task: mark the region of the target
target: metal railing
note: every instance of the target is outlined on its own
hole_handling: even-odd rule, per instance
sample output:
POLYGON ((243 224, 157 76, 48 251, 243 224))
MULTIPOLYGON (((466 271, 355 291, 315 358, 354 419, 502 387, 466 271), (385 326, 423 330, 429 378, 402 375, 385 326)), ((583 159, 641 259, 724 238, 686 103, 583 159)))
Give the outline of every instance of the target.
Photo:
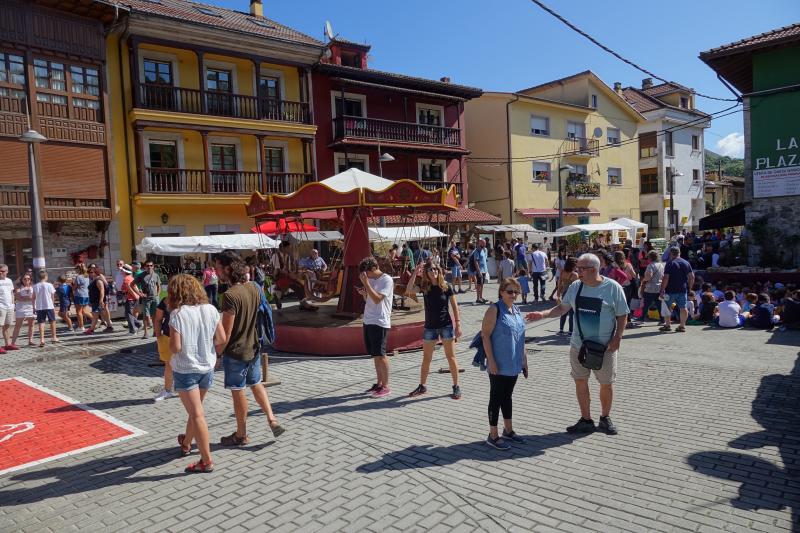
POLYGON ((458 182, 432 181, 429 181, 419 181, 418 184, 424 189, 429 191, 433 191, 437 189, 446 188, 455 185, 457 194, 460 198, 462 195, 462 183, 458 182))
POLYGON ((344 115, 333 119, 334 138, 338 139, 349 137, 363 139, 371 139, 385 141, 392 141, 422 144, 432 144, 457 147, 461 145, 461 129, 413 123, 344 115))
POLYGON ((256 190, 264 194, 286 194, 294 192, 307 183, 315 181, 311 173, 263 173, 256 171, 228 170, 181 169, 147 167, 145 171, 143 193, 170 194, 250 194, 256 190))
POLYGON ((257 97, 210 90, 205 91, 155 84, 141 83, 139 107, 148 109, 220 116, 248 119, 260 119, 310 124, 312 120, 308 103, 257 97))
POLYGON ((599 141, 596 139, 591 139, 580 137, 569 137, 565 139, 565 150, 568 155, 574 155, 597 156, 599 155, 599 141))

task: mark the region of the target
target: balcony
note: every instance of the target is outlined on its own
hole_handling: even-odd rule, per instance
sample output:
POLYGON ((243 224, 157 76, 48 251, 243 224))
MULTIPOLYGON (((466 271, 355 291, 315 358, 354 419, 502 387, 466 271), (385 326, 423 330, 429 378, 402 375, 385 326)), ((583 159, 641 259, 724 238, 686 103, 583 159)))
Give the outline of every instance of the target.
POLYGON ((392 142, 422 144, 461 148, 461 129, 404 122, 353 116, 343 116, 333 119, 334 140, 340 140, 345 138, 392 142))
POLYGON ((419 181, 418 184, 424 189, 428 191, 432 191, 443 188, 448 188, 454 185, 456 188, 456 192, 459 198, 463 197, 462 196, 462 183, 458 182, 432 181, 419 181))
POLYGON ((567 181, 566 188, 566 197, 580 200, 585 199, 596 199, 600 197, 600 184, 597 182, 592 182, 582 178, 571 178, 567 181))
MULTIPOLYGON (((48 102, 42 102, 36 101, 36 110, 39 120, 39 132, 50 140, 84 144, 105 145, 106 139, 106 132, 102 110, 78 106, 48 102)), ((0 135, 19 136, 27 129, 24 99, 11 96, 0 96, 0 135)))
POLYGON ((599 155, 599 141, 596 139, 591 139, 580 137, 570 137, 565 139, 565 153, 570 156, 587 157, 595 157, 599 155))
POLYGON ((228 117, 241 119, 270 120, 306 124, 312 124, 312 119, 308 103, 290 101, 213 91, 204 91, 164 85, 141 83, 138 107, 146 109, 228 117))
POLYGON ((143 177, 143 185, 140 189, 142 193, 157 194, 196 194, 249 195, 256 190, 264 194, 286 194, 294 192, 304 185, 315 180, 311 173, 261 173, 257 171, 189 169, 165 168, 146 168, 143 177))
MULTIPOLYGON (((43 221, 90 221, 111 220, 111 210, 107 199, 88 199, 45 196, 42 208, 43 221)), ((30 221, 29 190, 27 186, 19 185, 0 185, 0 221, 30 221)))

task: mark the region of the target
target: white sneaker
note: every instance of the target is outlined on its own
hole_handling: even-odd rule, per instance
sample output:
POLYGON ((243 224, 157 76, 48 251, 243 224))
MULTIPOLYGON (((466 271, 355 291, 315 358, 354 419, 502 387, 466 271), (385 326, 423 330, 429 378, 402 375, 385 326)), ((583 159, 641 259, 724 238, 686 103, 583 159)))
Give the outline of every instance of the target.
POLYGON ((175 397, 175 394, 171 391, 166 390, 162 390, 154 399, 155 402, 161 401, 172 397, 175 397))

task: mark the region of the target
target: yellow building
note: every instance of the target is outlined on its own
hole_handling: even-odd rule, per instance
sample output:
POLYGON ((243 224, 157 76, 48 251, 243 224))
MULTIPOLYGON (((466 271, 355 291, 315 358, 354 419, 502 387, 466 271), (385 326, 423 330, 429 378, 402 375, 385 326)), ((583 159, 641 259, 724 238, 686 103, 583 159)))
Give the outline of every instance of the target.
POLYGON ((639 220, 639 186, 637 144, 630 139, 635 139, 638 125, 645 122, 645 118, 589 70, 572 76, 513 93, 485 92, 482 97, 465 103, 467 147, 472 151, 469 163, 469 182, 470 200, 477 208, 500 216, 504 223, 530 223, 539 229, 553 231, 561 225, 604 222, 623 217, 639 220), (559 221, 559 168, 561 172, 563 220, 559 221))
POLYGON ((245 215, 244 205, 253 191, 289 193, 315 178, 313 113, 309 69, 322 54, 322 43, 264 17, 260 0, 251 1, 250 14, 178 0, 163 2, 127 0, 131 12, 124 26, 110 35, 107 44, 109 89, 112 118, 112 160, 116 196, 114 220, 123 257, 145 236, 185 236, 249 232, 252 222, 245 215))

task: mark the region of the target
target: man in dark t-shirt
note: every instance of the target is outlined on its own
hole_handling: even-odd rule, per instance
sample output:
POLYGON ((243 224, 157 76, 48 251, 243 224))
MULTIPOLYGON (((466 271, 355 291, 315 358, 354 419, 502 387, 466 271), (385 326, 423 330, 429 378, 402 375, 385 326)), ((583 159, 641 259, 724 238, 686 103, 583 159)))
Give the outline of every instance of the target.
POLYGON ((674 302, 680 311, 680 325, 676 328, 676 332, 684 332, 688 314, 687 302, 688 298, 688 291, 694 284, 694 274, 690 264, 680 256, 680 247, 675 246, 669 249, 670 258, 665 267, 661 285, 660 295, 666 304, 669 311, 665 316, 665 325, 658 329, 665 332, 671 331, 671 307, 674 302))
POLYGON ((237 427, 235 432, 220 439, 223 446, 241 446, 249 443, 246 428, 248 404, 245 388, 250 388, 256 401, 266 416, 273 435, 277 437, 284 432, 273 413, 265 387, 261 383, 262 373, 260 347, 257 332, 258 311, 261 301, 261 289, 256 283, 246 282, 247 267, 239 255, 231 251, 225 251, 215 257, 217 272, 220 280, 230 284, 230 288, 224 293, 221 304, 222 322, 226 335, 226 342, 216 346, 217 353, 223 355, 224 380, 225 388, 231 390, 237 427))

